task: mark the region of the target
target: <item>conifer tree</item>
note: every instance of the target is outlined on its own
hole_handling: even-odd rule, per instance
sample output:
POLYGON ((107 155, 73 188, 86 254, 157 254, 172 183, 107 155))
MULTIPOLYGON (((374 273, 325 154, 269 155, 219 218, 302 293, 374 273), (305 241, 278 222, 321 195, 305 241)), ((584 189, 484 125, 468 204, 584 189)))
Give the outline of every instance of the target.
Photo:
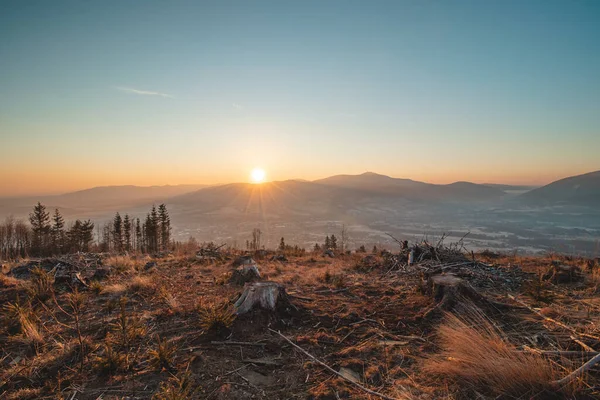
POLYGON ((285 251, 286 245, 283 237, 281 237, 281 238, 278 250, 282 252, 285 251))
POLYGON ((331 241, 329 236, 326 236, 326 237, 324 245, 324 249, 326 250, 330 249, 331 245, 331 241))
POLYGON ((136 218, 135 233, 135 250, 141 252, 142 250, 143 241, 142 234, 141 222, 139 218, 136 218))
POLYGON ((114 250, 119 254, 123 249, 123 222, 121 217, 119 213, 117 212, 114 218, 113 223, 113 238, 114 250))
POLYGON ((42 255, 46 253, 49 242, 48 237, 50 233, 50 218, 45 206, 38 202, 36 206, 34 206, 33 212, 29 214, 29 220, 31 225, 32 233, 31 250, 34 255, 42 255))
POLYGON ((81 226, 79 242, 80 242, 80 251, 87 252, 89 251, 90 245, 92 242, 94 237, 93 236, 94 224, 89 219, 82 223, 81 226))
POLYGON ((124 246, 126 251, 131 251, 132 240, 132 223, 130 218, 127 213, 123 220, 123 228, 124 246))
POLYGON ((334 234, 332 234, 330 240, 330 245, 332 250, 337 250, 337 239, 334 234))
POLYGON ((52 250, 58 254, 62 253, 65 249, 65 229, 64 231, 65 223, 64 219, 57 208, 55 210, 54 214, 52 217, 51 237, 52 243, 52 250))
POLYGON ((81 220, 77 219, 70 228, 67 233, 69 244, 69 250, 73 252, 80 251, 81 247, 81 229, 82 225, 81 220))
POLYGON ((158 211, 158 217, 160 228, 161 251, 168 251, 170 243, 171 229, 170 222, 170 218, 165 204, 160 204, 158 211))

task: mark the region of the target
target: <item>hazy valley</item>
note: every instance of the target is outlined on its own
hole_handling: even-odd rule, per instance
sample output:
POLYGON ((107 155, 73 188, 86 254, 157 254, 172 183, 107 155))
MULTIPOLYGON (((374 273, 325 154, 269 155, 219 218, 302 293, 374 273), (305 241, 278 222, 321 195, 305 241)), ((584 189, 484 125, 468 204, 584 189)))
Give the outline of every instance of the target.
POLYGON ((222 242, 242 248, 254 228, 262 229, 264 246, 273 247, 283 236, 290 243, 309 248, 316 243, 321 243, 326 235, 339 233, 344 225, 348 231, 350 248, 362 245, 390 245, 394 241, 386 234, 416 242, 424 237, 439 238, 445 233, 450 241, 464 237, 465 248, 476 250, 487 249, 512 252, 534 253, 543 251, 595 255, 599 251, 600 223, 600 171, 558 181, 540 188, 534 188, 506 185, 487 185, 459 182, 447 185, 436 185, 405 179, 398 179, 373 173, 334 176, 312 182, 292 180, 259 184, 239 183, 212 186, 188 185, 156 187, 101 187, 55 196, 0 199, 0 217, 11 215, 25 219, 35 203, 40 200, 49 209, 58 208, 67 219, 90 218, 99 226, 113 218, 115 212, 142 218, 152 204, 167 203, 173 224, 173 237, 180 241, 194 236, 197 240, 222 242))

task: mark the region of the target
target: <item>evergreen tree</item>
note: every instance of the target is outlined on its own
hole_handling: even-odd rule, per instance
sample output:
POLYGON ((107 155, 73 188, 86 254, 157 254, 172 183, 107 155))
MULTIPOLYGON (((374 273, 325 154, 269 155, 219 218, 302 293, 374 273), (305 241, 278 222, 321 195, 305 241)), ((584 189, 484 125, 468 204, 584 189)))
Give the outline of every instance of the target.
POLYGON ((128 215, 126 214, 123 220, 123 233, 125 250, 129 252, 133 248, 131 247, 132 243, 132 222, 128 215))
POLYGON ((377 246, 374 245, 373 250, 372 248, 372 253, 375 254, 377 254, 378 250, 377 246))
POLYGON ((316 242, 313 250, 316 253, 321 251, 321 246, 317 243, 316 242))
POLYGON ((80 245, 79 251, 88 252, 94 237, 93 235, 94 225, 91 220, 87 220, 81 224, 79 241, 80 245))
POLYGON ((123 248, 123 222, 121 217, 119 213, 117 212, 114 218, 113 223, 113 238, 114 250, 118 253, 122 252, 123 248))
POLYGON ((159 220, 157 211, 155 206, 153 206, 151 212, 147 215, 145 223, 144 222, 145 228, 144 230, 145 234, 145 248, 146 252, 150 253, 154 253, 158 251, 160 242, 159 237, 159 220))
POLYGON ((139 218, 136 218, 135 233, 135 247, 136 251, 142 251, 143 240, 142 239, 142 232, 141 223, 139 218))
POLYGON ((330 245, 332 250, 337 250, 337 239, 334 234, 332 234, 330 240, 330 245))
POLYGON ((101 251, 106 252, 110 252, 111 236, 110 237, 112 223, 104 223, 102 230, 102 232, 101 251))
POLYGON ((33 212, 29 214, 29 219, 32 229, 32 235, 31 250, 34 255, 42 255, 46 253, 49 240, 48 239, 50 232, 50 218, 45 206, 38 202, 36 206, 34 206, 33 212))
POLYGON ((80 251, 81 247, 81 233, 82 223, 78 218, 70 228, 67 233, 69 244, 69 250, 72 252, 80 251))
POLYGON ((150 230, 152 234, 150 235, 151 243, 151 252, 155 253, 155 252, 159 251, 159 245, 160 241, 159 234, 160 236, 158 214, 155 206, 153 206, 150 213, 150 222, 151 228, 150 230))
POLYGON ((170 219, 167 209, 165 204, 160 204, 158 211, 158 217, 160 228, 161 251, 168 251, 170 243, 171 232, 170 219))
POLYGON ((330 236, 326 236, 325 242, 324 245, 324 249, 326 250, 330 249, 331 245, 331 241, 329 237, 330 236))
POLYGON ((281 237, 281 238, 278 250, 282 252, 285 251, 286 247, 286 245, 283 237, 281 237))
POLYGON ((65 229, 64 231, 65 223, 64 219, 57 208, 54 213, 52 220, 51 235, 52 245, 52 250, 58 254, 62 253, 65 249, 65 229))

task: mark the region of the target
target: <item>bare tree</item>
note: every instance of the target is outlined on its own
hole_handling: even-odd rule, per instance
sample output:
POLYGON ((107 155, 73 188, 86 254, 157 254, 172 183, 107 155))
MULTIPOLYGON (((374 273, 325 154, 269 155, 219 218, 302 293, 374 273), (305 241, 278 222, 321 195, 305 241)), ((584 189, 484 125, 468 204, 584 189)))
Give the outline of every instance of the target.
POLYGON ((344 223, 342 226, 340 237, 340 247, 341 253, 344 253, 346 249, 348 241, 348 233, 344 223))

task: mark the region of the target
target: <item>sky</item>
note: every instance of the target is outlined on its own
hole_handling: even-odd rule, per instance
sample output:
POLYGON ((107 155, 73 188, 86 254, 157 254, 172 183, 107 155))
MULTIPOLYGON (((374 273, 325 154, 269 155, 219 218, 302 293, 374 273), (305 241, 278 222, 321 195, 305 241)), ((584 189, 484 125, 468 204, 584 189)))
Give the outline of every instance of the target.
POLYGON ((62 192, 102 185, 208 184, 247 181, 253 167, 264 167, 268 180, 315 179, 341 173, 352 174, 368 171, 436 183, 461 181, 527 184, 542 184, 571 175, 600 170, 600 1, 433 1, 151 1, 4 1, 0 2, 0 196, 62 192))

